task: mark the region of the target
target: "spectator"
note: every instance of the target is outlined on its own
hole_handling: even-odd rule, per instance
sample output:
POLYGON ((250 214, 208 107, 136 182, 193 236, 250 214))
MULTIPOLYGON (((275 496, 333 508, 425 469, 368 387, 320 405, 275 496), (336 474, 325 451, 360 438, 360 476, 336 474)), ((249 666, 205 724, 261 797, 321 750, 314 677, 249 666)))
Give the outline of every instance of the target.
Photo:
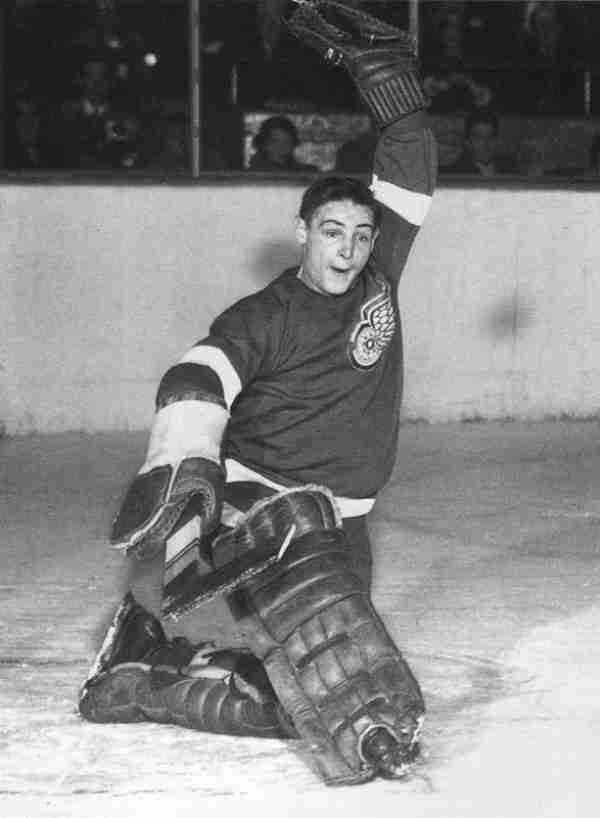
POLYGON ((522 44, 522 69, 519 80, 522 112, 542 114, 562 114, 583 112, 583 78, 575 69, 579 56, 577 40, 560 5, 552 0, 543 0, 529 4, 522 44))
POLYGON ((291 120, 283 116, 275 116, 264 120, 252 142, 256 152, 252 157, 249 164, 249 169, 260 171, 299 172, 318 172, 318 168, 314 165, 299 162, 294 155, 296 149, 299 144, 299 139, 296 127, 291 120))
POLYGON ((424 88, 431 100, 430 109, 431 113, 448 113, 458 111, 468 111, 488 106, 492 99, 492 91, 487 85, 477 80, 473 74, 466 66, 464 44, 464 14, 463 3, 446 4, 439 9, 434 19, 432 37, 427 46, 428 53, 424 60, 424 88))
POLYGON ((445 173, 471 174, 490 177, 498 174, 518 172, 518 166, 513 160, 498 153, 498 142, 499 122, 497 116, 491 111, 473 112, 466 117, 465 123, 463 152, 456 162, 442 169, 445 173))
POLYGON ((100 57, 91 57, 83 63, 81 72, 77 80, 79 95, 63 104, 59 120, 55 125, 56 131, 52 137, 59 164, 65 168, 86 169, 102 167, 105 161, 103 155, 109 139, 111 115, 110 82, 107 64, 100 57))
POLYGON ((110 117, 106 121, 106 125, 104 145, 97 155, 97 165, 106 169, 113 168, 123 170, 140 168, 144 163, 144 157, 141 149, 142 135, 142 122, 131 106, 123 107, 115 106, 110 117))
POLYGON ((149 143, 147 149, 149 162, 153 168, 172 172, 183 171, 190 171, 191 163, 189 136, 189 125, 183 117, 170 117, 159 121, 155 129, 150 136, 149 143))
POLYGON ((545 162, 545 158, 544 145, 538 140, 533 138, 526 139, 520 144, 517 158, 518 170, 521 175, 538 177, 543 176, 547 173, 545 162))
POLYGON ((543 58, 550 61, 559 57, 561 48, 564 44, 564 27, 559 15, 557 4, 551 0, 542 0, 530 3, 526 13, 524 45, 529 54, 535 58, 543 58))
POLYGON ((43 151, 43 141, 44 117, 40 105, 35 99, 25 96, 19 96, 14 102, 14 111, 7 146, 7 166, 11 169, 41 169, 49 166, 43 151))
MULTIPOLYGON (((177 172, 191 171, 190 124, 186 117, 178 115, 173 115, 160 120, 146 140, 145 153, 148 165, 157 171, 177 172)), ((212 144, 206 140, 205 133, 201 144, 201 168, 205 171, 226 170, 228 166, 220 151, 212 144)))

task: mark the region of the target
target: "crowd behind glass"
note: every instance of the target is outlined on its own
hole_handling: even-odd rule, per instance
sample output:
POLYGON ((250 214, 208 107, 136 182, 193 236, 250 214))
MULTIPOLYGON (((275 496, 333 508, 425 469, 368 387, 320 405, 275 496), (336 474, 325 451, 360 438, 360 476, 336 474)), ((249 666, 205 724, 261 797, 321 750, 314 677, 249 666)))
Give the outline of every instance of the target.
MULTIPOLYGON (((190 0, 11 0, 2 5, 4 135, 1 143, 5 170, 51 170, 190 174, 191 167, 190 0)), ((444 147, 454 144, 455 150, 442 150, 442 172, 490 175, 504 173, 597 175, 600 143, 594 130, 594 118, 600 115, 600 66, 595 47, 600 26, 600 2, 475 2, 421 2, 418 7, 419 46, 424 84, 431 101, 429 110, 438 125, 444 147), (549 163, 542 153, 543 134, 565 121, 581 124, 569 130, 569 143, 579 140, 578 162, 555 151, 549 163), (517 144, 499 138, 513 122, 536 121, 532 134, 517 144)), ((341 69, 327 69, 289 35, 281 21, 291 0, 200 0, 199 151, 202 171, 313 172, 335 168, 356 174, 367 170, 374 139, 367 120, 357 132, 354 124, 362 106, 341 69), (310 149, 311 140, 334 120, 348 125, 337 129, 327 160, 310 149)), ((377 0, 360 6, 402 27, 410 26, 410 0, 377 0)))

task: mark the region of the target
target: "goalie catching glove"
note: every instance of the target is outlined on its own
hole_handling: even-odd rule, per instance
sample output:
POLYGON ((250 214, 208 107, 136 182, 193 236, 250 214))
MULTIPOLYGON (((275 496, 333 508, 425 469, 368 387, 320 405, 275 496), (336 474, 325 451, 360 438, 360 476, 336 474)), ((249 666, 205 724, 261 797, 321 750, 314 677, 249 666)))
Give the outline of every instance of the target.
POLYGON ((415 37, 364 12, 333 0, 297 0, 298 7, 287 22, 289 29, 301 41, 315 50, 328 62, 344 67, 353 80, 361 96, 379 127, 384 127, 401 118, 425 107, 427 98, 423 91, 417 74, 418 66, 415 37))

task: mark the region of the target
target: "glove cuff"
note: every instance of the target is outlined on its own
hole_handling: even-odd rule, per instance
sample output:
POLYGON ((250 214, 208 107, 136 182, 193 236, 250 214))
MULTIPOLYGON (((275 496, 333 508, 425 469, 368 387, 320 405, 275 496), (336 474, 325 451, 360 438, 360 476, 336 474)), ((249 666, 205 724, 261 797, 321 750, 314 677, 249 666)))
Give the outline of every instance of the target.
POLYGON ((422 109, 426 106, 428 99, 421 86, 418 76, 412 72, 396 74, 373 86, 367 88, 359 86, 359 90, 363 99, 374 118, 376 124, 381 128, 385 127, 409 114, 422 109))

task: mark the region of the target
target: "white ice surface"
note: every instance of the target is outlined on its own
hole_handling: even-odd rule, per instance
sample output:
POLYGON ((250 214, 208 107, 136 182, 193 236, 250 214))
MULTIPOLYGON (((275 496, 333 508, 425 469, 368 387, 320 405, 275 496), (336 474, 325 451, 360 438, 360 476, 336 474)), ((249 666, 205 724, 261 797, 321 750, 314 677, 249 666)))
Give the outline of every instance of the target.
MULTIPOLYGON (((0 441, 0 818, 147 816, 198 817, 207 814, 246 816, 396 816, 406 818, 585 818, 597 815, 597 763, 600 740, 600 547, 600 450, 597 423, 403 425, 396 470, 373 515, 371 528, 376 554, 375 603, 422 684, 428 707, 422 760, 409 780, 338 789, 324 788, 307 765, 296 743, 211 736, 164 725, 93 725, 82 722, 76 712, 77 689, 94 656, 106 622, 122 592, 122 558, 107 548, 105 533, 125 484, 143 456, 145 435, 61 435, 0 441)), ((207 628, 225 643, 235 636, 218 630, 219 608, 207 610, 207 628)))

